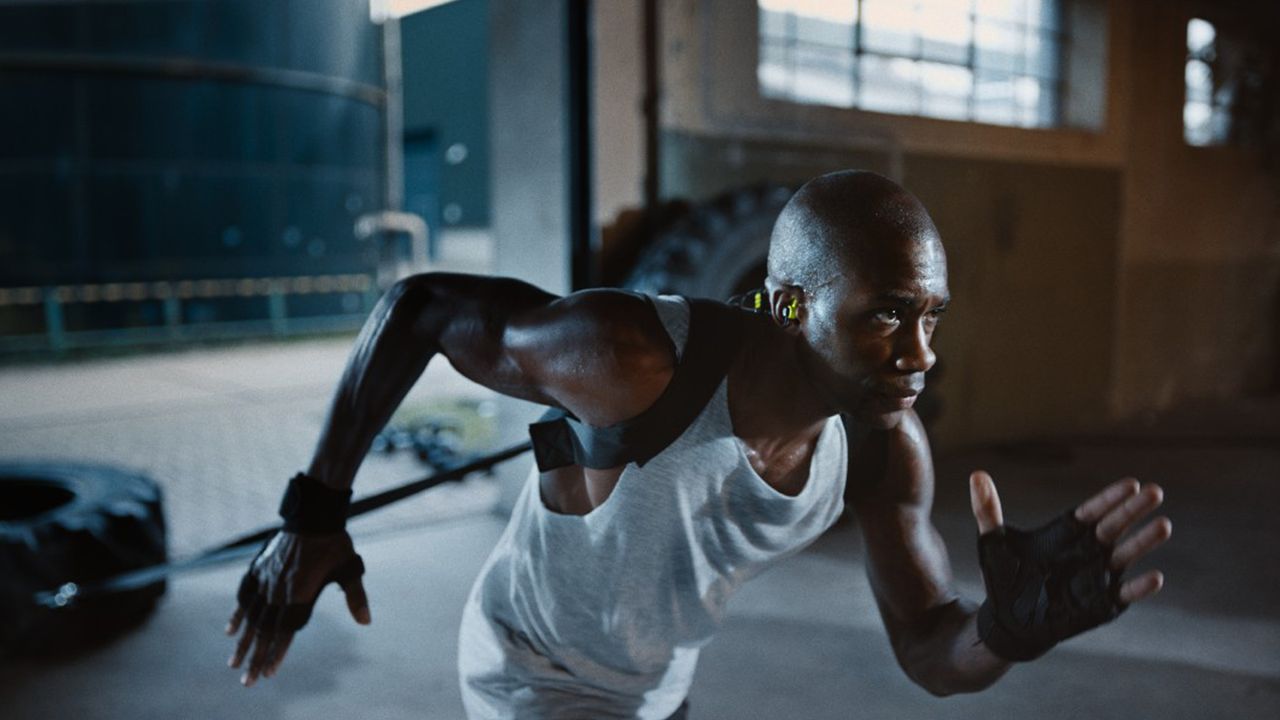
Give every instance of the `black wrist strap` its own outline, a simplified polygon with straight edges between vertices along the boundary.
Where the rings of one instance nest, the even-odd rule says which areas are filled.
[[[331,488],[303,473],[298,473],[290,481],[279,508],[279,516],[284,519],[283,530],[295,533],[318,533],[335,532],[344,530],[352,493],[350,489],[339,491]]]

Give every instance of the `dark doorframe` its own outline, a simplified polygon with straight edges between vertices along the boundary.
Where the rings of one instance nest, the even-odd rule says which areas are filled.
[[[568,26],[567,59],[568,81],[568,181],[570,252],[570,282],[573,290],[596,286],[599,282],[596,234],[593,213],[592,183],[591,62],[592,39],[591,20],[591,0],[568,0],[567,15]]]

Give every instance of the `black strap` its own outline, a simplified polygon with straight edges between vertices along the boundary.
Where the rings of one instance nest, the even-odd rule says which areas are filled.
[[[184,559],[145,567],[119,574],[91,584],[80,585],[73,582],[67,582],[57,588],[40,591],[32,597],[33,605],[51,609],[68,607],[85,598],[94,598],[141,588],[168,577],[231,561],[237,561],[249,555],[283,528],[276,526],[270,526],[247,533],[191,555]],[[447,482],[459,481],[475,472],[487,471],[499,463],[522,454],[530,449],[529,443],[523,442],[493,453],[441,471],[425,478],[413,481],[360,499],[350,504],[347,510],[347,518],[354,518]]]
[[[335,490],[301,472],[290,480],[279,509],[279,515],[284,521],[283,530],[298,533],[318,533],[335,532],[344,529],[352,493],[351,489]]]
[[[614,468],[632,462],[643,465],[675,441],[696,418],[718,388],[742,343],[744,323],[751,314],[723,303],[691,298],[688,334],[683,354],[667,387],[653,405],[636,417],[607,427],[595,427],[582,422],[566,410],[553,408],[528,427],[539,471],[544,471],[575,464],[594,469]]]

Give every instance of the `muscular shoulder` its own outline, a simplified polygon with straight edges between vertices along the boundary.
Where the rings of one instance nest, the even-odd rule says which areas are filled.
[[[872,430],[850,448],[848,483],[850,498],[856,503],[889,503],[901,505],[931,505],[933,493],[933,473],[931,451],[926,432],[919,418],[913,410],[907,410],[896,427],[884,430]]]
[[[561,405],[585,421],[597,425],[613,424],[639,414],[653,403],[669,383],[675,364],[674,347],[649,299],[633,293],[613,290],[591,290],[575,293],[515,317],[505,330],[503,343],[511,357]]]

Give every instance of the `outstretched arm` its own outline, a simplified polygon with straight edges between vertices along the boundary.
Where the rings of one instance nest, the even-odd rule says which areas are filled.
[[[639,414],[660,395],[670,377],[675,359],[668,338],[647,300],[636,294],[611,290],[592,290],[559,297],[515,279],[436,273],[413,276],[397,283],[380,301],[360,333],[334,399],[308,474],[335,489],[350,489],[356,471],[374,438],[435,354],[443,355],[464,376],[504,395],[568,409],[587,422],[605,426]]]
[[[977,691],[994,683],[1011,665],[993,652],[978,637],[977,604],[960,597],[956,592],[946,549],[930,518],[935,480],[927,437],[915,412],[907,412],[898,428],[872,433],[850,457],[850,497],[866,539],[868,574],[896,657],[909,677],[934,695]],[[1074,509],[1074,518],[1092,527],[1099,541],[1115,550],[1110,554],[1111,570],[1117,574],[1165,541],[1172,530],[1168,518],[1159,518],[1116,545],[1127,530],[1161,503],[1162,495],[1159,486],[1126,480],[1113,484]],[[980,533],[984,534],[1000,528],[1004,521],[992,478],[980,471],[970,475],[971,502]],[[1158,592],[1163,581],[1158,571],[1150,571],[1119,586],[1119,600],[1126,605]]]
[[[647,300],[634,294],[607,290],[583,292],[560,298],[517,280],[437,273],[414,276],[397,283],[378,303],[359,336],[342,377],[307,475],[336,493],[348,492],[357,470],[374,438],[433,357],[442,354],[462,375],[506,395],[566,408],[589,423],[607,425],[638,414],[659,396],[671,376],[675,358],[664,330]],[[273,676],[322,587],[335,580],[343,589],[353,618],[366,625],[371,619],[360,575],[363,570],[347,532],[300,533],[281,531],[254,560],[242,583],[238,606],[225,631],[232,636],[244,629],[229,663],[234,668],[250,658],[242,683],[252,685],[260,675]]]
[[[908,677],[936,696],[983,689],[1001,676],[1010,667],[978,641],[975,604],[960,597],[956,592],[947,550],[931,520],[934,489],[933,467],[927,437],[914,411],[908,411],[897,428],[872,432],[850,456],[850,498],[865,539],[868,575],[896,657]]]
[[[517,280],[441,274],[411,276],[395,284],[378,303],[359,334],[338,387],[307,474],[334,489],[348,489],[372,441],[435,355],[445,353],[460,371],[483,384],[508,394],[543,403],[551,401],[533,378],[523,371],[503,347],[503,335],[510,324],[549,306],[557,297]]]

